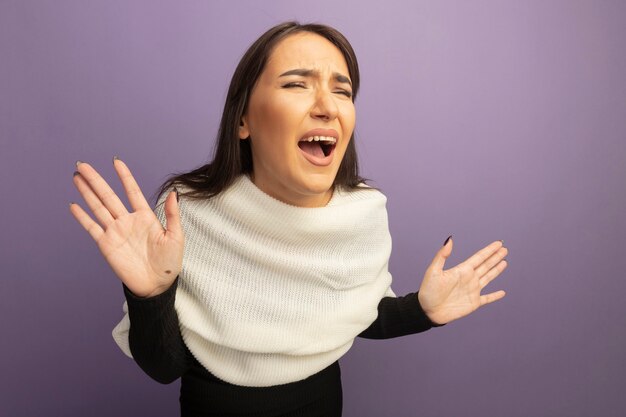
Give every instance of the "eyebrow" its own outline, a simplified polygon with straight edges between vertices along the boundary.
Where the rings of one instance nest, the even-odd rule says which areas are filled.
[[[285,76],[293,75],[297,75],[306,77],[319,76],[319,71],[310,69],[300,68],[302,69],[295,69],[287,71],[280,75],[279,78]],[[349,78],[344,75],[340,73],[334,72],[333,76],[336,81],[342,83],[348,83],[352,88],[352,84]]]

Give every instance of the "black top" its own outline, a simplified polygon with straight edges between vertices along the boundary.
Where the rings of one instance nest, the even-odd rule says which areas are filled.
[[[341,416],[341,385],[339,363],[335,362],[325,369],[301,381],[269,387],[243,387],[223,381],[213,375],[196,360],[183,341],[174,304],[178,278],[166,292],[157,296],[146,298],[137,297],[124,285],[124,291],[127,302],[130,322],[129,343],[133,358],[145,373],[158,382],[168,384],[182,376],[180,401],[182,416],[218,416],[225,412],[229,415],[268,416],[306,416],[310,415]],[[377,319],[358,336],[370,339],[388,339],[421,332],[437,325],[431,322],[421,308],[416,293],[410,293],[402,297],[383,297],[379,303]]]

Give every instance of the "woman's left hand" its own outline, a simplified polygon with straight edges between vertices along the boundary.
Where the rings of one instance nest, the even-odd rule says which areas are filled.
[[[452,238],[441,248],[426,272],[418,293],[418,299],[422,308],[433,323],[444,324],[468,315],[480,307],[503,298],[506,294],[502,290],[482,295],[481,290],[502,272],[507,266],[507,262],[503,259],[508,253],[508,249],[504,247],[502,241],[495,241],[453,268],[443,270],[446,259],[450,256],[453,245]]]

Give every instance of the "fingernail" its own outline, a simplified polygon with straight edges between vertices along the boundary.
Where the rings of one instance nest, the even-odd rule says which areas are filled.
[[[77,204],[74,202],[70,202],[69,205],[71,208],[72,204]]]
[[[174,187],[174,192],[175,190],[177,202],[179,202],[179,196],[178,191],[176,187]]]
[[[79,164],[83,163],[83,161],[77,160],[76,163],[77,168]]]
[[[74,171],[73,176],[76,177],[74,176],[81,174],[77,171]]]
[[[114,161],[119,159],[118,156],[114,156],[112,162],[113,160],[113,165],[114,163],[116,162]]]
[[[452,235],[450,235],[445,241],[443,245],[445,247],[448,242],[452,237]]]

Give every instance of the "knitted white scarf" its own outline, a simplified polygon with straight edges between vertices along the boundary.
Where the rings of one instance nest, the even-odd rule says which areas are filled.
[[[216,376],[230,383],[245,386],[272,386],[301,380],[327,367],[349,350],[356,336],[368,327],[377,317],[377,306],[382,296],[395,296],[390,287],[392,279],[388,267],[391,245],[384,194],[372,189],[349,191],[337,188],[327,206],[318,208],[295,207],[274,199],[256,187],[246,175],[241,175],[233,185],[216,197],[206,200],[180,199],[181,220],[185,236],[184,259],[175,301],[182,336],[189,349],[201,364]],[[132,357],[128,345],[129,320],[127,314],[112,332],[116,342],[127,355]],[[163,208],[159,203],[155,211],[161,223],[166,224]]]

